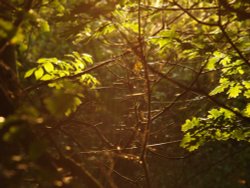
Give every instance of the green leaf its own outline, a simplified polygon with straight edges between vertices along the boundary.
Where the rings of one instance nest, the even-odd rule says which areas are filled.
[[[37,69],[34,74],[35,74],[35,78],[38,80],[39,79],[43,76],[44,72],[43,68],[41,67]]]
[[[43,66],[46,72],[50,73],[51,72],[54,70],[54,65],[52,63],[48,62],[43,65]]]
[[[215,119],[216,119],[221,116],[221,112],[217,109],[213,109],[208,112],[209,113],[208,118]]]
[[[230,83],[229,79],[227,78],[220,78],[219,83],[220,83],[225,85]]]
[[[82,53],[82,58],[87,62],[91,64],[93,64],[93,60],[91,55],[84,53]]]
[[[243,75],[245,72],[242,68],[241,66],[236,69],[237,70],[239,74]]]
[[[10,42],[13,44],[18,44],[23,43],[25,37],[23,31],[23,29],[22,28],[18,28],[16,33],[13,38],[11,38]]]
[[[215,65],[219,60],[219,58],[217,57],[213,57],[211,58],[210,58],[206,66],[207,69],[210,70],[214,70],[215,69]]]
[[[220,93],[224,92],[225,89],[228,88],[229,85],[220,85],[218,86],[212,90],[212,91],[208,94],[212,96]]]
[[[45,20],[41,20],[39,24],[40,26],[41,31],[44,32],[50,32],[50,27],[47,21]]]
[[[2,28],[6,31],[8,31],[12,30],[13,26],[13,24],[12,23],[1,18],[0,19],[0,28]]]
[[[232,112],[226,109],[222,108],[220,108],[220,112],[224,114],[225,119],[231,119],[235,117],[235,114]]]
[[[199,148],[200,145],[198,144],[194,145],[192,145],[187,148],[189,152],[190,151],[191,152]]]
[[[53,1],[52,1],[51,5],[52,5],[54,9],[56,9],[60,14],[57,15],[61,15],[65,10],[65,8],[61,2],[64,2],[62,1],[55,0]]]
[[[229,139],[230,138],[230,134],[226,132],[222,132],[220,129],[216,129],[215,134],[215,139],[218,140],[224,140],[224,141]]]
[[[233,131],[232,131],[231,135],[233,136],[231,137],[237,140],[240,141],[245,139],[245,136],[242,130],[241,129],[237,129]]]
[[[227,93],[229,98],[235,98],[239,96],[239,95],[242,91],[243,87],[241,85],[237,84],[236,86],[230,87],[230,88]]]
[[[129,29],[134,32],[137,33],[138,31],[138,24],[136,23],[131,22],[127,22],[122,25],[127,28],[128,29]]]
[[[215,51],[213,54],[213,56],[218,58],[219,59],[226,57],[227,56],[223,53],[218,51]]]
[[[33,68],[29,70],[25,73],[24,78],[28,78],[29,77],[33,74],[36,69],[37,68]]]
[[[215,88],[209,93],[211,96],[224,92],[224,90],[228,88],[232,82],[231,82],[226,78],[221,78],[219,82],[220,82],[220,85],[219,85]]]
[[[246,89],[250,89],[250,81],[243,81],[242,84],[244,85]]]
[[[81,59],[81,57],[79,53],[75,51],[72,52],[72,53],[74,57],[74,59],[82,60]]]
[[[226,65],[230,64],[231,60],[229,56],[228,56],[224,58],[220,61],[220,65],[221,64],[224,66],[228,66]]]
[[[40,78],[40,80],[47,81],[48,80],[52,80],[54,77],[52,75],[46,74]]]
[[[158,35],[159,36],[169,38],[171,39],[175,37],[176,33],[174,29],[169,29],[171,30],[167,29],[166,30],[162,30]]]
[[[218,51],[216,51],[213,53],[213,57],[210,58],[206,66],[207,69],[210,70],[214,70],[216,65],[216,63],[217,63],[226,56],[225,55],[225,54],[222,53]]]
[[[250,117],[250,103],[248,103],[244,111],[247,116]]]
[[[46,63],[49,61],[48,58],[41,58],[37,60],[37,63],[41,64]]]
[[[200,124],[200,122],[198,118],[193,117],[192,120],[186,120],[185,124],[182,125],[182,131],[185,132],[186,132],[191,129]]]
[[[108,24],[110,25],[106,25],[106,28],[105,26],[102,32],[104,35],[111,33],[115,30],[115,26],[112,24]]]
[[[244,96],[247,98],[250,98],[250,90],[248,90],[244,92]]]
[[[180,146],[186,148],[193,139],[190,134],[191,133],[186,133],[183,138],[181,142]]]
[[[77,107],[82,103],[81,99],[78,97],[74,97],[73,99],[71,108],[68,109],[65,113],[66,116],[69,116],[72,112],[76,111]]]

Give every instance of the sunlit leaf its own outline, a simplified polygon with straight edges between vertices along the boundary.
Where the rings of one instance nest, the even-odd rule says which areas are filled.
[[[10,40],[11,44],[18,44],[23,42],[25,37],[23,32],[22,28],[18,28],[17,32],[16,33],[12,39]]]
[[[243,81],[242,84],[244,85],[246,89],[250,89],[250,81]]]
[[[42,32],[50,32],[50,27],[47,21],[46,20],[42,20],[41,22],[40,20],[39,26],[40,24],[40,28]]]
[[[186,149],[189,149],[187,150],[191,152],[199,148],[199,145],[192,145]]]
[[[49,62],[48,61],[48,59],[46,58],[41,58],[39,59],[38,59],[37,63],[41,64],[40,63],[42,64],[45,63]]]
[[[131,22],[126,22],[122,25],[125,27],[128,29],[129,29],[136,33],[138,32],[138,24],[134,22],[135,23]]]
[[[244,111],[247,116],[250,117],[250,103],[248,103]]]
[[[34,73],[35,77],[37,80],[41,78],[43,76],[44,72],[43,68],[39,67],[41,68],[38,68]]]
[[[184,148],[188,146],[188,142],[189,143],[193,140],[190,134],[191,133],[186,133],[188,134],[185,134],[181,142],[180,146],[184,147]]]
[[[43,65],[43,66],[46,72],[50,73],[51,72],[54,70],[54,67],[52,63],[48,62]]]
[[[221,112],[217,109],[213,109],[208,112],[210,115],[208,115],[208,118],[217,119],[220,115],[221,117]]]
[[[227,93],[229,98],[235,98],[239,96],[239,95],[242,91],[243,87],[241,85],[237,84],[237,85],[230,87],[230,88]]]
[[[92,56],[88,54],[84,53],[83,52],[82,57],[86,62],[87,62],[91,64],[93,63]]]
[[[45,81],[53,79],[53,76],[49,75],[50,74],[46,74],[44,75],[39,79]]]
[[[220,112],[223,113],[224,117],[227,119],[233,119],[235,116],[236,115],[232,112],[226,109],[222,108],[220,108]],[[235,110],[237,111],[236,108]]]
[[[182,131],[185,132],[191,129],[200,124],[200,123],[199,119],[194,117],[194,118],[191,119],[193,120],[186,120],[185,124],[182,125]]]
[[[230,64],[231,58],[230,60],[230,56],[229,58],[228,56],[224,58],[220,61],[220,65],[221,64],[225,66],[229,64]]]
[[[206,66],[207,69],[210,70],[211,70],[215,69],[215,65],[218,61],[218,58],[217,57],[213,57],[211,58],[210,58]]]
[[[247,98],[250,98],[250,90],[248,88],[248,90],[244,92],[244,96]]]
[[[229,85],[220,85],[218,86],[212,90],[209,94],[213,96],[214,95],[224,92],[225,89],[229,87]]]
[[[24,78],[28,78],[29,77],[33,74],[36,69],[37,68],[33,68],[29,70],[25,73]]]

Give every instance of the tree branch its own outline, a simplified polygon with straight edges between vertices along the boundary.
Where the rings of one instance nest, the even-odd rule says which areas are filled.
[[[118,59],[131,52],[132,51],[125,51],[125,52],[119,55],[107,60],[103,61],[102,61],[98,63],[92,67],[88,68],[77,74],[73,75],[65,76],[57,78],[53,80],[44,81],[34,85],[28,87],[24,89],[23,90],[24,93],[26,93],[36,89],[40,87],[48,85],[48,84],[63,80],[64,79],[74,79],[79,77],[85,74],[95,70],[108,64],[117,60]]]
[[[184,8],[179,4],[175,1],[172,3],[177,6],[182,10],[188,15],[190,16],[188,17],[190,17],[198,23],[203,25],[214,26],[218,26],[217,23],[213,23],[205,22],[200,20],[190,13],[188,9]]]

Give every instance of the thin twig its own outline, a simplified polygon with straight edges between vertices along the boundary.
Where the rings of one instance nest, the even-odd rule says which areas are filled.
[[[175,1],[172,3],[177,6],[182,10],[190,17],[198,23],[203,25],[214,26],[218,26],[218,24],[216,23],[211,23],[202,21],[197,18],[189,12],[189,10],[183,7]]]
[[[189,153],[188,155],[175,157],[164,155],[153,150],[154,149],[149,149],[150,153],[151,153],[161,158],[169,160],[182,160],[187,158],[191,156],[193,153]]]
[[[137,182],[136,181],[131,179],[126,176],[123,175],[119,172],[117,170],[111,169],[113,173],[114,173],[120,177],[124,180],[132,184],[137,185]],[[111,168],[107,165],[105,164],[103,165],[110,169]]]
[[[169,8],[165,6],[159,7],[152,6],[148,5],[141,5],[142,8],[148,10],[148,9],[152,9],[164,11],[184,11],[180,8]],[[195,7],[185,8],[185,10],[189,11],[193,11],[193,10],[197,11],[210,10],[216,10],[219,8],[216,6],[212,6],[214,7]]]
[[[101,154],[107,152],[115,152],[129,150],[133,150],[141,148],[140,146],[134,146],[132,147],[122,148],[118,147],[113,149],[95,150],[92,151],[80,152],[80,154]],[[146,146],[147,148],[150,147],[155,147],[167,145],[179,143],[183,140],[175,140],[173,141],[163,142],[154,144],[150,144]]]

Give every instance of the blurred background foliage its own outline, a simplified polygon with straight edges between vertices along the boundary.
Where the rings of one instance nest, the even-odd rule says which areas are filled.
[[[240,188],[249,187],[250,151],[249,147],[250,97],[250,4],[248,0],[181,0],[177,1],[153,0],[130,1],[126,0],[0,0],[0,162],[0,186],[13,188],[86,187],[125,187],[180,188],[185,187],[206,188]]]

